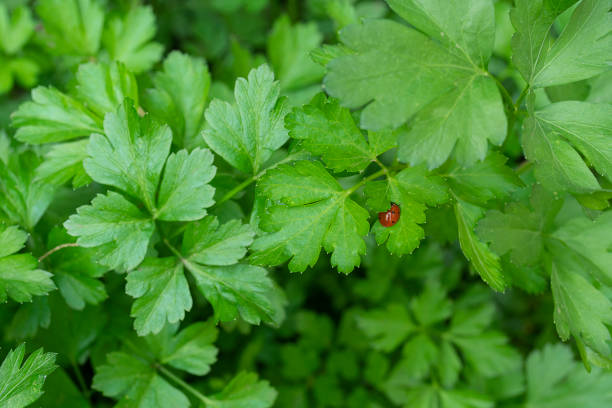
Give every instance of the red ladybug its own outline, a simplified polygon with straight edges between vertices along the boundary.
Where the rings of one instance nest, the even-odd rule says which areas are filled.
[[[391,207],[388,211],[384,212],[378,212],[378,216],[380,224],[384,227],[390,227],[396,224],[400,217],[400,208],[396,203],[391,203]]]

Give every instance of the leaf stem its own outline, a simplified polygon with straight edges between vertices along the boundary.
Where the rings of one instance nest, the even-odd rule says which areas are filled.
[[[76,377],[82,392],[86,397],[88,399],[89,399],[91,394],[89,389],[86,384],[83,376],[79,367],[77,363],[71,360],[71,364]]]
[[[359,182],[350,188],[345,191],[345,193],[347,196],[353,193],[368,182],[379,177],[384,175],[388,175],[388,171],[386,168],[382,168],[382,169],[374,173],[369,176],[364,178]]]
[[[265,169],[264,169],[257,174],[250,177],[245,180],[227,193],[217,202],[210,208],[216,207],[232,198],[251,184],[256,181],[264,175],[267,171],[287,162],[298,159],[307,157],[307,154],[303,152],[298,152],[296,153],[290,154],[282,160]]]
[[[38,262],[41,262],[49,256],[54,253],[64,248],[71,247],[77,247],[81,246],[77,243],[65,243],[55,247],[48,251],[40,257],[38,258]]]
[[[214,402],[214,400],[210,399],[176,375],[162,365],[160,364],[156,364],[155,368],[164,375],[180,386],[206,405],[212,405]]]
[[[523,89],[523,90],[519,96],[515,104],[515,112],[520,110],[519,109],[522,102],[526,96],[529,90],[530,89],[528,85]]]
[[[513,114],[517,109],[514,102],[512,97],[508,92],[505,87],[499,79],[493,75],[488,74],[492,78],[493,78],[501,92],[503,98],[507,100],[508,104],[511,109]]]

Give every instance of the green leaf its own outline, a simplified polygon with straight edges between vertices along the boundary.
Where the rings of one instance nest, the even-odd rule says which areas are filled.
[[[87,151],[89,158],[84,161],[84,167],[93,180],[103,184],[114,186],[143,201],[149,211],[154,211],[155,196],[162,170],[170,149],[172,138],[171,131],[167,125],[160,125],[148,116],[143,118],[139,117],[131,101],[127,99],[115,112],[107,114],[104,121],[105,136],[98,134],[91,135]]]
[[[538,61],[532,81],[533,86],[540,87],[569,83],[592,77],[608,70],[610,61],[610,50],[612,46],[612,27],[610,23],[612,2],[608,0],[582,0],[574,12],[569,22],[559,37]]]
[[[83,139],[79,141],[56,144],[52,145],[51,149],[46,153],[44,161],[37,167],[35,180],[58,186],[62,185],[71,180],[74,189],[76,189],[90,183],[91,179],[87,174],[83,166],[83,162],[87,157],[87,151],[88,139]]]
[[[391,202],[400,206],[400,217],[397,223],[390,227],[383,227],[377,219],[371,230],[375,233],[377,243],[382,246],[386,241],[386,246],[391,254],[403,255],[411,252],[418,247],[420,242],[425,236],[423,229],[417,224],[424,224],[426,220],[425,213],[426,205],[436,205],[445,202],[448,198],[446,186],[441,178],[430,174],[424,166],[418,166],[405,169],[393,176],[389,175],[386,181],[376,181],[368,183],[365,190],[368,205],[375,211],[383,212],[388,210]]]
[[[352,200],[348,198],[350,190],[345,191],[333,177],[317,162],[299,161],[292,164],[285,164],[267,172],[258,184],[258,188],[264,196],[276,203],[269,207],[263,217],[260,227],[269,233],[257,238],[252,247],[254,253],[250,259],[256,264],[277,265],[289,260],[289,271],[300,272],[315,264],[323,247],[331,254],[331,266],[337,266],[340,272],[350,273],[354,267],[359,265],[366,248],[363,239],[369,228],[367,211]]]
[[[93,56],[98,52],[104,21],[104,12],[102,7],[96,0],[42,0],[37,3],[36,11],[42,20],[49,43],[49,47],[57,53],[82,56]]]
[[[214,152],[218,154],[230,164],[245,173],[256,174],[274,151],[281,147],[288,140],[288,135],[283,123],[287,110],[284,98],[279,100],[280,84],[274,81],[274,76],[272,72],[265,64],[249,72],[248,81],[240,77],[236,82],[234,94],[236,103],[232,104],[218,100],[213,100],[205,113],[208,127],[203,134],[206,142]]]
[[[68,140],[89,135],[94,132],[102,132],[102,123],[100,119],[86,108],[80,101],[62,93],[53,87],[37,87],[32,92],[32,101],[21,104],[18,110],[11,115],[13,126],[17,128],[15,138],[22,142],[33,144],[47,143]]]
[[[528,160],[535,162],[535,173],[536,179],[549,189],[556,192],[562,192],[569,191],[579,193],[589,193],[600,189],[599,183],[578,152],[564,139],[556,132],[548,132],[537,118],[530,116],[523,124],[523,145],[525,156]]]
[[[573,408],[578,406],[593,408],[602,407],[612,404],[612,395],[608,392],[612,386],[612,374],[604,371],[594,370],[590,373],[586,372],[583,367],[573,360],[573,356],[569,347],[559,344],[552,345],[548,344],[543,349],[532,352],[529,356],[526,363],[527,387],[526,405],[535,408]]]
[[[277,326],[284,320],[285,315],[284,308],[286,300],[283,292],[268,275],[267,271],[263,268],[251,265],[239,264],[224,266],[207,266],[186,260],[185,266],[192,274],[196,282],[196,286],[213,306],[216,320],[225,321],[235,320],[238,316],[250,324],[258,324],[262,321]]]
[[[126,293],[136,299],[131,307],[131,316],[135,318],[134,327],[139,335],[143,336],[150,333],[158,333],[167,323],[175,323],[183,320],[186,311],[191,310],[192,300],[188,283],[183,271],[183,265],[177,262],[175,258],[147,258],[138,268],[127,275]]]
[[[140,73],[149,70],[161,58],[163,51],[163,46],[156,42],[151,41],[155,35],[156,30],[155,19],[151,6],[137,6],[132,8],[123,16],[116,16],[110,19],[106,26],[102,37],[102,41],[111,59],[117,61],[123,62],[127,68],[136,73]]]
[[[337,172],[346,171],[363,171],[371,162],[375,160],[377,155],[370,150],[364,136],[355,124],[349,110],[341,107],[337,99],[329,98],[321,93],[315,96],[309,104],[295,109],[285,117],[285,124],[292,138],[298,140],[301,148],[307,150],[316,155],[320,155],[326,166]]]
[[[14,350],[9,351],[0,368],[0,405],[9,408],[20,408],[28,406],[38,399],[43,393],[42,388],[47,376],[56,369],[54,353],[44,353],[42,347],[36,350],[23,362],[25,354],[25,344],[21,344]]]
[[[163,364],[167,364],[177,369],[185,371],[191,374],[201,376],[206,374],[210,371],[210,367],[216,360],[218,349],[213,345],[217,337],[217,330],[214,321],[211,320],[207,322],[200,322],[192,324],[182,330],[177,334],[168,342],[164,344],[160,359]]]
[[[482,208],[457,199],[454,207],[458,228],[459,240],[462,251],[471,264],[485,282],[495,290],[504,291],[506,284],[501,268],[499,257],[488,248],[486,244],[479,240],[474,231],[478,220],[485,214]]]
[[[587,164],[595,168],[596,172],[612,180],[612,145],[609,140],[612,136],[612,106],[608,104],[593,104],[585,102],[566,101],[548,105],[544,108],[535,112],[538,127],[544,129],[545,135],[550,140],[556,140],[559,135],[566,141],[584,157]],[[563,176],[569,178],[576,178],[575,174],[568,172],[572,169],[564,167],[565,162],[559,158],[559,166],[564,172]],[[542,135],[542,133],[535,131],[535,135]],[[547,181],[544,177],[540,182],[544,183]],[[538,161],[537,154],[533,159]]]
[[[107,269],[96,263],[94,250],[88,248],[68,247],[49,255],[50,269],[54,275],[54,279],[62,295],[70,307],[77,310],[82,310],[86,303],[95,305],[100,303],[108,297],[103,283],[97,279],[105,273]],[[67,234],[63,229],[55,228],[50,232],[47,247],[52,249],[64,244],[73,243],[74,239]]]
[[[267,53],[270,59],[270,63],[280,82],[281,86],[284,90],[298,89],[318,82],[324,76],[324,69],[311,60],[309,53],[321,45],[323,38],[314,22],[291,25],[291,21],[286,14],[277,19],[267,40]]]
[[[141,211],[133,204],[117,193],[110,191],[105,195],[99,195],[91,201],[91,205],[82,206],[77,209],[77,214],[72,215],[64,224],[69,234],[76,237],[79,245],[85,247],[97,247],[99,252],[99,262],[112,269],[119,268],[128,270],[137,266],[144,258],[155,227],[152,219]]]
[[[207,406],[219,408],[267,408],[272,406],[278,393],[269,385],[268,381],[258,379],[257,373],[241,372],[227,384],[221,392],[211,396]]]
[[[592,265],[587,259],[572,251],[568,251],[566,246],[555,242],[549,242],[548,246],[552,253],[550,269],[551,277],[551,285],[554,303],[554,321],[560,337],[564,340],[569,339],[570,334],[603,356],[609,358],[612,354],[610,343],[612,339],[610,332],[612,325],[612,303],[608,297],[593,284],[592,279],[584,275]]]
[[[508,344],[508,339],[504,334],[494,331],[486,331],[475,336],[464,336],[458,335],[451,337],[451,341],[457,346],[466,362],[480,375],[484,377],[491,377],[501,375],[519,368],[522,360],[520,354]],[[449,334],[453,335],[452,330]]]
[[[411,0],[390,2],[394,9],[411,23],[433,37],[435,42],[415,30],[387,20],[369,21],[344,28],[340,33],[341,42],[354,52],[338,56],[327,65],[328,73],[325,79],[326,90],[351,109],[366,105],[361,114],[361,127],[373,130],[399,126],[412,117],[412,127],[399,138],[399,159],[414,164],[426,162],[430,168],[438,167],[452,154],[460,163],[468,165],[487,156],[488,142],[499,145],[505,139],[506,121],[500,96],[492,79],[483,69],[491,53],[493,42],[493,6],[491,2],[482,0],[476,2],[456,1],[452,7],[438,6],[436,2],[415,6]],[[456,24],[466,19],[469,15],[469,24]]]
[[[453,193],[461,199],[474,204],[484,204],[493,199],[502,199],[507,197],[513,192],[523,185],[515,171],[505,165],[507,158],[501,154],[497,153],[491,153],[482,161],[468,167],[462,166],[452,161],[441,169],[442,175],[446,180]]]
[[[144,99],[144,107],[157,117],[162,119],[172,127],[175,144],[188,148],[200,144],[199,136],[204,124],[204,112],[211,82],[211,78],[205,61],[173,50],[163,62],[163,71],[156,73],[153,79],[154,88],[147,90]]]
[[[77,84],[75,91],[75,95],[79,100],[84,102],[89,110],[93,111],[96,115],[102,118],[106,113],[116,111],[117,107],[123,102],[125,98],[131,98],[138,106],[138,87],[135,76],[121,63],[115,62],[110,64],[98,63],[88,63],[80,65],[76,74]]]
[[[447,298],[446,292],[436,284],[428,284],[420,295],[412,299],[410,304],[412,312],[417,322],[424,326],[430,326],[445,320],[451,316],[452,312],[452,304]]]
[[[236,263],[243,258],[247,251],[247,247],[253,242],[254,233],[249,224],[242,225],[239,220],[232,220],[220,226],[216,217],[209,216],[199,222],[189,224],[184,235],[182,245],[182,252],[191,259],[199,263],[207,265],[231,265]]]
[[[214,157],[208,149],[197,148],[188,154],[185,149],[171,154],[167,159],[157,198],[157,218],[166,221],[191,221],[200,219],[206,215],[206,208],[212,206],[214,202],[213,198],[215,189],[208,184],[214,177],[217,169],[212,165]]]
[[[26,44],[34,32],[35,25],[29,8],[23,6],[15,8],[11,14],[10,19],[7,8],[3,5],[0,5],[0,48],[8,55],[12,55],[18,53]]]
[[[387,2],[394,11],[419,30],[445,45],[448,49],[479,66],[485,66],[492,52],[495,39],[494,10],[489,0],[451,0],[450,4],[443,0],[437,0],[425,2],[414,0],[387,0]]]
[[[30,254],[14,254],[23,247],[27,239],[27,234],[20,230],[16,226],[4,227],[0,225],[0,302],[6,302],[7,296],[18,302],[28,302],[32,301],[32,296],[37,296],[44,295],[56,288],[51,278],[52,274],[43,270],[37,269],[38,265],[38,261]]]
[[[479,223],[476,230],[477,234],[486,242],[490,244],[491,249],[500,256],[510,253],[510,261],[520,267],[538,264],[544,250],[544,234],[552,229],[552,222],[564,202],[557,199],[543,189],[535,187],[531,197],[531,208],[519,203],[508,203],[504,213],[497,210],[490,210]]]
[[[165,407],[188,408],[190,404],[188,399],[182,392],[175,388],[160,376],[156,372],[149,362],[134,355],[130,355],[123,352],[112,352],[107,355],[107,364],[98,367],[95,374],[92,387],[100,391],[106,396],[120,400],[119,407],[142,407],[161,408]]]
[[[22,154],[9,150],[10,155],[6,163],[0,162],[0,194],[2,198],[0,202],[0,213],[4,212],[8,220],[21,225],[31,231],[46,211],[54,196],[55,190],[54,186],[35,180],[36,167],[40,164],[40,158],[30,151],[24,151]]]
[[[402,305],[398,304],[390,304],[384,309],[375,310],[364,313],[357,316],[357,324],[362,331],[369,337],[371,346],[375,349],[388,352],[394,350],[416,329],[406,308]]]

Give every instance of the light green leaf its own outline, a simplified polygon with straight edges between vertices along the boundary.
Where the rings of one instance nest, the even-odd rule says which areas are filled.
[[[107,355],[107,363],[97,368],[92,387],[100,391],[106,396],[119,399],[118,407],[139,407],[162,408],[169,407],[188,408],[190,403],[187,397],[181,392],[156,373],[150,362],[143,360],[136,356],[127,354],[123,352],[112,352]]]
[[[82,56],[93,56],[98,52],[104,21],[104,12],[102,6],[96,0],[42,0],[37,3],[36,11],[42,20],[49,42],[49,47],[57,53]]]
[[[559,134],[584,156],[587,163],[595,168],[598,173],[612,180],[612,104],[593,104],[585,102],[571,101],[552,103],[541,110],[534,112],[538,125],[545,129],[547,134]]]
[[[501,375],[519,368],[522,362],[520,353],[508,344],[508,339],[504,334],[493,331],[486,331],[475,336],[466,336],[456,335],[451,331],[451,340],[458,348],[467,364],[471,366],[478,374],[484,377],[492,377]]]
[[[87,146],[90,139],[83,139],[72,142],[54,144],[45,156],[45,160],[37,167],[35,180],[58,186],[62,185],[72,179],[72,184],[75,189],[91,183],[91,178],[87,174],[83,166],[83,162],[87,157]]]
[[[239,220],[232,220],[220,226],[216,217],[209,216],[199,222],[189,224],[184,235],[182,245],[182,252],[191,259],[199,263],[207,265],[231,265],[236,263],[243,258],[247,251],[247,247],[253,242],[254,233],[249,224],[242,225]]]
[[[274,203],[282,202],[269,207],[263,217],[260,227],[268,233],[257,238],[252,247],[254,253],[250,258],[253,263],[268,265],[278,265],[290,259],[289,268],[291,272],[301,272],[316,263],[322,247],[331,254],[331,264],[338,267],[339,272],[350,273],[354,267],[359,265],[366,248],[363,239],[369,228],[367,211],[349,198],[350,190],[344,191],[335,179],[317,162],[299,161],[293,164],[285,164],[267,172],[257,185],[261,193]]]
[[[77,209],[77,214],[73,215],[63,224],[70,235],[77,237],[77,243],[84,247],[97,247],[99,251],[99,261],[110,268],[133,269],[144,259],[154,227],[154,222],[150,217],[144,214],[133,204],[128,201],[120,194],[110,191],[105,195],[99,195],[91,201],[91,205],[82,206]]]
[[[32,101],[23,103],[11,116],[13,126],[17,128],[15,138],[21,142],[37,144],[62,141],[90,135],[92,132],[102,132],[102,121],[85,107],[81,102],[50,87],[37,87],[32,92]]]
[[[43,270],[37,269],[38,265],[38,261],[30,254],[13,254],[23,247],[27,238],[27,234],[20,230],[16,226],[8,227],[4,227],[0,226],[0,302],[6,302],[7,296],[18,302],[28,302],[32,301],[32,296],[37,296],[44,295],[56,288],[51,278],[52,274]]]
[[[130,100],[126,99],[124,103],[115,112],[107,114],[104,121],[105,136],[98,134],[91,135],[87,151],[89,156],[84,162],[84,167],[93,180],[103,184],[114,186],[143,201],[149,211],[153,212],[155,208],[154,203],[161,172],[169,152],[172,140],[171,131],[167,125],[160,125],[148,116],[143,118],[139,117]]]
[[[168,221],[192,221],[204,217],[207,213],[206,208],[213,205],[214,188],[208,184],[213,178],[217,169],[212,165],[214,157],[210,150],[197,148],[188,154],[186,150],[170,154],[166,163],[157,198],[157,206],[156,215],[158,219]]]
[[[20,408],[28,406],[38,399],[43,393],[42,388],[46,378],[58,366],[54,365],[56,356],[54,353],[44,353],[42,347],[36,350],[23,362],[25,354],[25,344],[21,344],[14,350],[9,351],[0,368],[0,406],[10,408]]]
[[[457,199],[454,207],[458,228],[459,240],[462,251],[471,264],[485,282],[495,290],[504,291],[506,284],[501,268],[499,257],[488,248],[486,244],[479,240],[474,231],[478,220],[485,214],[482,208]]]
[[[548,344],[543,349],[532,352],[529,356],[526,364],[527,388],[526,405],[535,408],[572,408],[576,407],[595,408],[603,407],[612,404],[612,395],[609,391],[612,387],[612,376],[610,372],[600,371],[596,369],[589,374],[581,365],[574,361],[570,348],[560,344],[552,345]]]
[[[175,323],[183,320],[186,311],[191,310],[192,300],[188,283],[183,271],[183,265],[173,258],[147,258],[138,268],[127,275],[126,293],[136,299],[131,307],[131,316],[135,318],[134,327],[139,335],[143,336],[150,333],[158,333],[167,323]]]
[[[194,375],[205,375],[210,371],[210,367],[216,360],[218,350],[214,345],[218,333],[213,320],[206,322],[201,322],[195,323],[183,329],[166,344],[164,346],[161,357],[161,362]]]
[[[494,36],[482,36],[482,32],[492,31],[493,3],[478,0],[478,2],[457,1],[454,7],[436,7],[437,2],[413,8],[412,1],[394,1],[390,4],[402,15],[418,27],[424,25],[437,40],[446,36],[441,42],[433,41],[415,30],[390,21],[374,20],[346,27],[340,34],[341,40],[354,53],[341,55],[327,64],[328,74],[325,79],[326,90],[333,96],[338,97],[346,107],[355,108],[366,105],[361,114],[361,126],[367,129],[376,130],[398,126],[413,118],[413,126],[399,138],[399,158],[412,164],[427,163],[430,168],[439,167],[452,153],[462,164],[470,164],[485,157],[489,143],[500,144],[505,139],[506,121],[500,96],[494,82],[482,68],[491,52]],[[463,30],[468,31],[466,25],[458,25],[455,21],[465,21],[465,15],[455,16],[460,11],[470,14],[470,22],[478,26],[466,36]],[[442,23],[434,32],[432,27]],[[428,10],[416,10],[423,7]]]
[[[612,7],[612,0],[582,0],[574,12],[569,22],[559,37],[541,58],[532,81],[533,86],[540,87],[569,83],[592,77],[608,70],[610,66],[612,43],[612,15],[610,11]]]
[[[556,131],[547,129],[544,123],[535,117],[531,116],[524,121],[522,143],[525,156],[528,160],[535,162],[535,175],[537,180],[547,188],[556,192],[562,192],[569,191],[577,193],[589,193],[600,189],[599,183],[578,152]],[[580,146],[584,146],[583,142],[572,142]]]
[[[6,7],[0,3],[0,48],[8,55],[13,55],[20,51],[26,44],[34,32],[35,25],[29,8],[25,6],[18,7],[13,10],[10,18]]]
[[[77,84],[75,90],[75,95],[79,100],[84,102],[88,109],[92,111],[98,116],[102,118],[106,113],[116,111],[117,107],[123,102],[125,98],[129,98],[133,100],[138,107],[138,88],[135,76],[122,63],[114,62],[109,64],[99,63],[88,63],[80,65],[76,74]]]
[[[210,86],[211,78],[205,61],[173,50],[163,62],[163,71],[157,72],[153,78],[154,88],[147,90],[144,99],[144,105],[147,110],[170,125],[173,131],[175,145],[189,148],[200,143],[200,132],[204,123],[204,111]]]
[[[248,79],[240,78],[236,81],[234,93],[236,103],[232,104],[218,100],[213,100],[205,113],[208,127],[203,134],[206,142],[212,150],[233,166],[246,173],[255,174],[260,170],[262,164],[270,157],[272,153],[283,145],[289,137],[283,123],[287,111],[284,99],[279,99],[280,89],[280,84],[274,81],[274,76],[272,72],[265,64],[249,72]]]
[[[198,288],[211,304],[214,310],[216,320],[225,321],[234,320],[239,316],[248,323],[258,324],[262,321],[277,326],[282,322],[285,316],[284,308],[286,300],[283,292],[269,276],[265,268],[243,264],[238,264],[226,266],[208,266],[185,260],[185,267],[192,273]]]
[[[127,68],[136,73],[140,73],[148,70],[161,58],[163,51],[163,46],[156,42],[151,41],[155,35],[156,29],[155,20],[155,16],[150,6],[137,6],[131,8],[125,16],[117,16],[113,18],[107,23],[102,37],[102,41],[111,59],[117,61],[123,62]]]
[[[283,90],[299,89],[317,82],[324,76],[324,69],[311,60],[309,53],[321,44],[323,37],[314,22],[291,25],[291,21],[288,16],[284,15],[277,19],[267,40],[267,51],[271,65],[279,80]]]
[[[428,1],[412,0],[386,0],[393,10],[419,30],[445,45],[448,49],[479,66],[485,66],[492,52],[495,38],[494,11],[492,4],[489,0],[432,0]]]
[[[269,385],[268,381],[258,379],[257,373],[241,372],[227,384],[221,392],[214,395],[210,398],[212,400],[206,404],[214,408],[267,408],[272,406],[278,393]]]
[[[594,285],[591,279],[585,275],[592,264],[589,260],[576,253],[569,251],[565,245],[554,241],[549,241],[547,246],[552,253],[550,262],[551,284],[554,303],[554,319],[558,334],[564,340],[569,339],[570,334],[604,357],[610,358],[611,353],[610,344],[612,337],[609,333],[612,326],[612,303],[608,297]]]

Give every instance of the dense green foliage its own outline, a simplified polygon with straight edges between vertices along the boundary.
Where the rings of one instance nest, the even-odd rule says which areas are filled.
[[[139,2],[135,0],[6,0],[0,3],[0,340],[0,407],[173,407],[260,408],[273,407],[548,408],[603,408],[612,406],[612,105],[612,0],[204,0]],[[402,211],[395,226],[383,226],[376,215],[387,210],[395,202]]]

